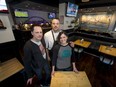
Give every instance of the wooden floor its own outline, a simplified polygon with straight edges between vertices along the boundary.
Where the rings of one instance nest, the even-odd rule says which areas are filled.
[[[85,71],[87,75],[92,86],[93,87],[116,87],[116,61],[114,61],[114,64],[110,67],[101,63],[100,62],[98,57],[95,57],[89,54],[83,53],[81,56],[81,58],[76,60],[76,65],[78,70],[81,71]],[[2,83],[0,87],[9,87],[11,84],[11,87],[39,87],[37,86],[25,86],[26,84],[27,83],[22,81],[25,80],[21,77],[23,77],[19,72],[19,75],[15,74],[17,75],[15,75],[3,82]],[[17,83],[17,86],[14,86],[14,82]],[[18,79],[19,80],[14,80],[14,79]],[[35,82],[33,83],[36,83],[36,79]]]
[[[115,63],[111,66],[108,66],[100,62],[98,57],[93,56],[85,53],[84,52],[81,56],[81,58],[76,60],[76,65],[78,70],[81,71],[85,71],[87,75],[92,86],[93,87],[116,87],[116,63],[114,62]]]
[[[115,64],[116,60],[112,66],[108,66],[100,62],[98,57],[95,57],[88,54],[82,54],[81,58],[77,60],[76,66],[77,64],[77,69],[80,71],[85,71],[89,79],[92,86],[93,87],[116,87],[116,62]]]

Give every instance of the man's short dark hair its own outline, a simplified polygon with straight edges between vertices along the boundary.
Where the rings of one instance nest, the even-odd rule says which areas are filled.
[[[34,28],[35,26],[42,27],[38,24],[33,24],[30,29],[32,33],[34,30]]]
[[[59,18],[56,18],[52,19],[50,23],[52,24],[52,22],[54,19],[59,20]]]

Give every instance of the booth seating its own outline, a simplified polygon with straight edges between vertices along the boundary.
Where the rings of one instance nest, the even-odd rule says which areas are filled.
[[[116,43],[116,38],[114,37],[110,37],[102,36],[96,33],[97,34],[92,34],[91,32],[91,34],[86,31],[87,32],[82,32],[81,30],[81,33],[78,29],[78,31],[68,33],[69,37],[70,42],[71,41],[75,41],[74,42],[79,39],[82,40],[80,39],[84,39],[84,40],[92,43],[86,48],[84,48],[84,52],[88,53],[92,55],[99,56],[99,53],[102,53],[98,51],[100,50],[99,49],[100,45],[104,45],[108,46],[113,45],[113,47],[116,47],[115,41]]]
[[[113,65],[114,61],[114,57],[116,57],[116,48],[114,46],[113,48],[111,44],[111,46],[101,45],[100,44],[99,51],[100,53],[101,51],[100,61],[101,61],[106,64],[111,65]]]
[[[114,58],[104,55],[100,55],[98,60],[96,68],[97,68],[98,72],[103,73],[101,74],[105,75],[109,73],[110,73],[113,68],[115,60],[114,59]]]
[[[77,39],[74,43],[76,46],[74,47],[78,47],[73,50],[78,53],[78,60],[80,58],[80,54],[83,52],[84,48],[88,48],[91,43],[91,42],[86,41],[83,39],[79,40],[81,39]]]

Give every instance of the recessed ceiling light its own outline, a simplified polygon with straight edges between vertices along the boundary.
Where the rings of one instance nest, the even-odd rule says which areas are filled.
[[[82,0],[82,2],[89,2],[91,0]]]

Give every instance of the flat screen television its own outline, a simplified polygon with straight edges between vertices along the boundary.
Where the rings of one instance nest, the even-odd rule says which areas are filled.
[[[0,13],[8,13],[8,9],[6,3],[6,1],[4,0],[0,0]]]
[[[48,14],[48,19],[51,19],[56,18],[56,13],[52,12],[51,12],[49,13]]]
[[[77,16],[78,8],[79,6],[73,3],[68,2],[66,9],[66,16],[71,17],[76,17]]]
[[[22,18],[26,18],[30,15],[28,15],[28,11],[24,10],[16,9],[14,11],[15,17]]]
[[[116,26],[114,29],[115,33],[116,31]]]

